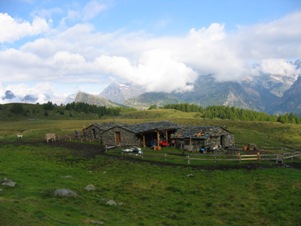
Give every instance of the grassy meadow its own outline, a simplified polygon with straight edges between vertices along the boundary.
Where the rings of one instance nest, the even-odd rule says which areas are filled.
[[[93,157],[85,157],[75,154],[74,150],[46,144],[43,138],[46,132],[55,132],[62,136],[66,134],[73,134],[74,129],[80,129],[97,121],[93,120],[49,120],[24,118],[14,121],[0,121],[0,181],[7,177],[17,183],[15,187],[7,187],[0,184],[0,225],[10,226],[19,225],[153,225],[299,225],[301,221],[301,173],[300,169],[278,166],[253,170],[242,169],[232,170],[199,170],[186,165],[168,166],[155,165],[146,162],[126,161],[110,155],[99,154]],[[224,126],[233,133],[238,147],[251,143],[256,143],[258,147],[269,152],[280,152],[301,149],[301,125],[260,122],[243,122],[239,121],[202,119],[195,113],[185,113],[172,110],[150,110],[125,113],[119,117],[100,119],[104,121],[117,121],[129,123],[148,121],[169,120],[177,123],[195,125],[217,125]],[[67,188],[77,193],[78,197],[60,198],[53,196],[54,189]],[[96,187],[95,191],[86,191],[85,187],[91,183]],[[22,142],[16,138],[16,133],[23,133]],[[118,205],[108,205],[109,200],[114,200]],[[295,160],[298,164],[301,160]]]

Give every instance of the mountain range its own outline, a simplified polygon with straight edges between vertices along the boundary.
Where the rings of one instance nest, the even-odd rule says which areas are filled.
[[[232,81],[220,82],[215,80],[214,75],[200,75],[193,85],[194,89],[192,91],[167,93],[163,92],[145,92],[145,88],[132,83],[112,83],[96,96],[85,92],[79,92],[75,95],[69,96],[64,103],[73,102],[83,102],[100,106],[112,107],[121,106],[127,106],[141,109],[145,109],[152,105],[163,106],[167,104],[188,103],[198,104],[204,107],[212,105],[220,105],[231,106],[265,112],[271,114],[291,112],[301,115],[301,74],[291,74],[287,73],[286,75],[272,74],[261,73],[256,76],[246,78],[240,81]],[[20,100],[24,102],[34,103],[38,98],[29,94],[23,97],[16,97],[11,91],[7,90],[2,96],[2,99]],[[294,64],[297,71],[301,71],[301,60],[295,60]],[[44,94],[45,99],[52,100],[50,95]]]

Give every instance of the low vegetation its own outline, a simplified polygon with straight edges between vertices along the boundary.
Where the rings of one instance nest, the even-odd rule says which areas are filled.
[[[17,185],[13,188],[1,186],[0,201],[0,225],[91,225],[95,224],[104,225],[260,225],[298,225],[301,219],[298,213],[301,209],[300,203],[301,193],[300,170],[284,168],[274,169],[211,171],[194,170],[188,167],[170,167],[120,160],[103,155],[99,155],[94,158],[85,158],[72,150],[39,144],[34,145],[26,144],[21,145],[8,144],[0,146],[0,178],[7,178],[16,181]],[[67,188],[77,193],[77,197],[54,198],[53,192],[59,188]],[[86,191],[85,187],[91,183],[95,186],[95,191]],[[117,205],[108,205],[112,199]]]
[[[301,207],[301,173],[300,168],[293,168],[272,163],[272,167],[256,167],[256,169],[216,169],[212,170],[195,168],[190,166],[180,158],[167,166],[163,164],[153,164],[149,162],[134,161],[135,159],[123,159],[114,152],[105,154],[100,151],[99,144],[82,144],[62,141],[56,144],[45,144],[44,135],[48,132],[54,132],[62,136],[73,133],[75,129],[79,130],[97,121],[112,121],[128,123],[167,120],[180,124],[193,125],[216,125],[225,127],[235,135],[235,139],[238,149],[249,143],[253,143],[266,152],[283,152],[301,149],[301,125],[286,123],[258,121],[246,121],[201,117],[199,112],[186,112],[173,109],[156,109],[141,111],[120,111],[119,116],[105,115],[101,117],[81,119],[81,114],[58,121],[53,114],[59,106],[52,110],[48,110],[50,116],[24,117],[9,120],[15,113],[10,112],[10,117],[1,115],[0,135],[0,225],[141,225],[298,225],[301,221],[300,213]],[[54,197],[54,191],[61,188],[67,188],[77,193],[78,197]],[[1,184],[5,177],[17,183],[15,187],[7,187]],[[147,150],[146,153],[153,152],[161,163],[166,161],[162,158],[163,152]],[[86,191],[85,187],[91,184],[95,186],[95,191]],[[22,141],[15,136],[19,133],[23,135]],[[7,112],[4,108],[2,104],[0,112]],[[300,166],[300,159],[293,162]],[[169,152],[176,152],[172,149],[165,149]],[[206,165],[220,163],[201,163]],[[87,116],[91,113],[81,113]],[[65,146],[67,143],[74,147]],[[240,163],[235,162],[228,165]]]

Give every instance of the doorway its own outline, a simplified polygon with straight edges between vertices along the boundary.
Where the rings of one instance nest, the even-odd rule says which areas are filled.
[[[121,133],[119,132],[115,132],[115,143],[116,145],[120,145],[121,141]]]

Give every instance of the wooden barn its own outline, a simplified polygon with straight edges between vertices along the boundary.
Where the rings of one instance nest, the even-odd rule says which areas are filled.
[[[202,148],[208,151],[212,151],[220,149],[225,149],[235,147],[234,139],[234,135],[223,127],[213,126],[183,126],[174,133],[171,138],[173,141],[174,146],[181,149],[185,149],[191,151],[198,151]]]

